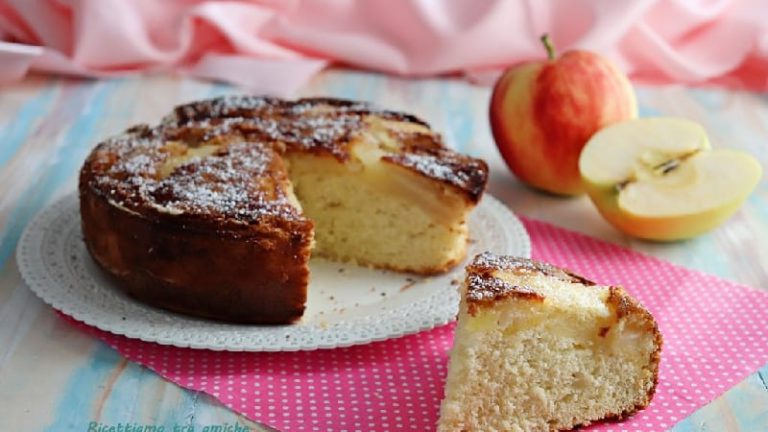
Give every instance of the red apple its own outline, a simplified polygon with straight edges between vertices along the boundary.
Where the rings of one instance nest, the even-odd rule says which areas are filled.
[[[587,51],[570,51],[557,58],[548,37],[544,35],[542,39],[549,56],[548,60],[521,64],[508,68],[495,84],[490,104],[490,124],[495,141],[504,160],[519,179],[529,185],[555,194],[568,195],[580,194],[585,191],[578,168],[579,155],[584,145],[595,132],[608,125],[637,116],[636,98],[629,80],[613,63],[596,53]]]

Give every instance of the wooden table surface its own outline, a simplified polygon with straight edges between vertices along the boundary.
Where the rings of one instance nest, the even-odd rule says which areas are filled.
[[[88,431],[90,422],[164,425],[167,431],[190,425],[201,431],[205,425],[256,425],[226,409],[207,396],[179,388],[137,364],[130,363],[106,345],[66,324],[23,285],[13,255],[21,231],[34,214],[58,197],[74,190],[79,166],[95,142],[140,121],[152,123],[179,102],[238,92],[235,87],[167,76],[149,77],[93,81],[38,77],[0,88],[0,431]],[[332,70],[319,75],[301,91],[300,95],[325,95],[370,100],[391,108],[415,112],[441,131],[450,147],[488,159],[492,172],[489,191],[517,213],[544,220],[680,264],[768,291],[768,182],[765,177],[745,205],[723,227],[693,240],[671,244],[655,244],[628,239],[603,222],[587,198],[562,199],[543,195],[521,186],[503,165],[490,136],[487,120],[489,89],[454,79],[407,80],[366,73]],[[637,86],[641,115],[680,115],[704,124],[714,146],[744,149],[759,158],[763,167],[768,167],[768,95],[718,90],[690,89],[678,86],[653,87]],[[676,426],[675,431],[768,431],[768,365]]]

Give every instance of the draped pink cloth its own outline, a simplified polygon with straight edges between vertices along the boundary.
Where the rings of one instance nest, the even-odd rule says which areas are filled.
[[[634,80],[722,85],[768,91],[768,0],[509,0],[362,0],[256,0],[252,1],[154,0],[0,0],[0,60],[0,82],[17,81],[31,71],[93,77],[113,76],[142,71],[172,71],[239,84],[254,91],[282,94],[293,92],[322,68],[334,64],[409,76],[460,74],[488,82],[509,64],[545,57],[538,37],[547,31],[560,50],[583,48],[598,51],[617,62]]]

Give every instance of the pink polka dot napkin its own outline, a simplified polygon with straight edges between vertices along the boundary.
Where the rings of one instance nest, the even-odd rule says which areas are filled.
[[[210,394],[235,411],[284,431],[434,431],[442,395],[448,352],[452,344],[453,324],[398,339],[341,349],[278,353],[237,353],[175,348],[121,337],[79,324],[116,349],[129,360],[140,363],[180,386]],[[648,408],[623,422],[595,425],[588,429],[599,431],[645,431],[666,430],[768,362],[768,294],[708,275],[690,270],[541,222],[528,220],[525,224],[531,237],[535,258],[566,267],[601,283],[622,285],[642,302],[656,317],[665,341],[656,396]]]

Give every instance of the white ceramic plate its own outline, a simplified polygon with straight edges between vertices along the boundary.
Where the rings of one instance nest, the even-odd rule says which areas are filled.
[[[20,240],[17,251],[18,266],[29,287],[48,304],[75,319],[109,332],[156,343],[193,348],[238,351],[286,351],[341,347],[387,339],[426,330],[450,322],[455,318],[458,303],[457,282],[463,278],[463,264],[446,274],[434,277],[423,277],[364,268],[316,259],[311,262],[311,279],[305,316],[297,324],[280,326],[235,325],[193,318],[157,309],[135,301],[118,290],[91,259],[81,238],[80,220],[77,197],[73,194],[65,197],[38,214],[26,228]],[[520,221],[506,207],[487,194],[470,218],[471,243],[468,258],[484,251],[530,257],[530,241]]]

